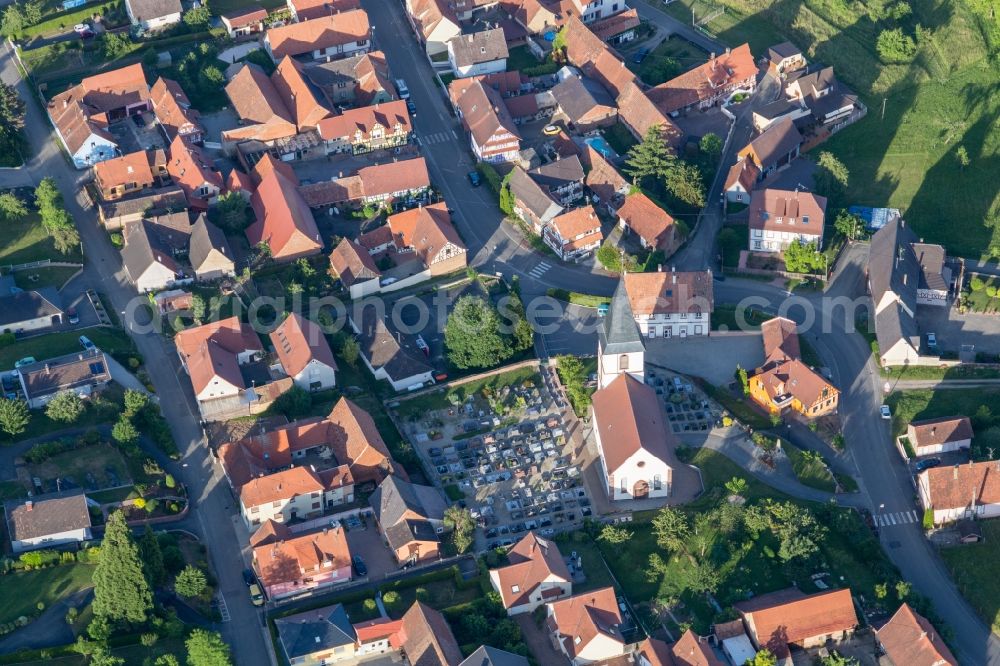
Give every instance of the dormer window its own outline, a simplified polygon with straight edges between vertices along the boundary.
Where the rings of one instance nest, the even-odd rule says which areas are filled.
[[[516,594],[520,592],[520,586],[515,584],[511,586],[511,592]]]
[[[809,216],[805,215],[802,218],[802,224],[807,225],[809,224]]]

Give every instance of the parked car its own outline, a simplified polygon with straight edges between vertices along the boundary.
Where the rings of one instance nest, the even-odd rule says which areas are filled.
[[[368,574],[367,566],[365,564],[361,556],[356,555],[352,557],[352,566],[358,576],[363,577],[367,576]]]
[[[469,180],[473,187],[478,187],[481,183],[481,177],[478,171],[471,171],[467,174]]]
[[[32,356],[27,356],[15,362],[15,369],[19,368],[36,363],[36,359]]]
[[[89,39],[93,37],[94,33],[91,27],[87,24],[76,24],[73,29],[76,34],[82,39]]]
[[[888,405],[883,404],[880,408],[880,412],[881,418],[886,420],[891,419],[891,411]]]
[[[558,135],[562,129],[557,125],[551,124],[543,127],[543,134],[551,136]]]
[[[86,350],[96,349],[96,346],[87,336],[81,335],[78,339],[79,344]]]
[[[938,466],[942,463],[941,459],[937,458],[929,458],[918,461],[915,465],[915,468],[918,473]]]
[[[395,80],[395,85],[400,99],[407,100],[411,96],[404,80],[400,78]]]
[[[603,317],[607,315],[609,311],[609,303],[600,303],[597,308],[597,312],[600,317]]]
[[[937,352],[938,348],[937,346],[936,335],[933,331],[926,334],[927,347],[929,351],[933,352]]]
[[[260,587],[255,583],[249,586],[249,592],[251,601],[254,606],[262,606],[264,603],[264,597]]]
[[[407,98],[406,105],[410,116],[417,116],[417,108],[413,101]]]
[[[70,308],[66,311],[67,315],[69,324],[74,324],[74,325],[79,323],[79,314],[75,308]]]
[[[254,573],[251,569],[247,568],[242,571],[242,576],[245,583],[248,587],[254,584],[256,581]]]

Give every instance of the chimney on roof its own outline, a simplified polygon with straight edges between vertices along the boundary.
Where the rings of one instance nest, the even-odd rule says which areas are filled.
[[[956,480],[958,479],[958,471],[959,467],[956,463],[953,468],[953,479]]]
[[[33,501],[31,500],[26,500],[25,505],[26,511],[30,512],[31,511],[33,510]]]
[[[49,363],[46,363],[44,367],[45,372],[47,375],[50,371],[50,367]]]

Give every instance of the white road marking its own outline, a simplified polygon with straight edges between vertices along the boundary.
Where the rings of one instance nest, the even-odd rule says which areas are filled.
[[[220,592],[217,597],[218,607],[220,614],[222,622],[229,622],[231,618],[225,599],[222,593]]]

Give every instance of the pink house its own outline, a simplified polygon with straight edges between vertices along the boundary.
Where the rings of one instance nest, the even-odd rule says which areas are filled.
[[[299,534],[294,533],[285,525],[267,520],[251,538],[254,568],[268,598],[272,600],[314,589],[351,581],[351,556],[344,530],[340,527]]]

